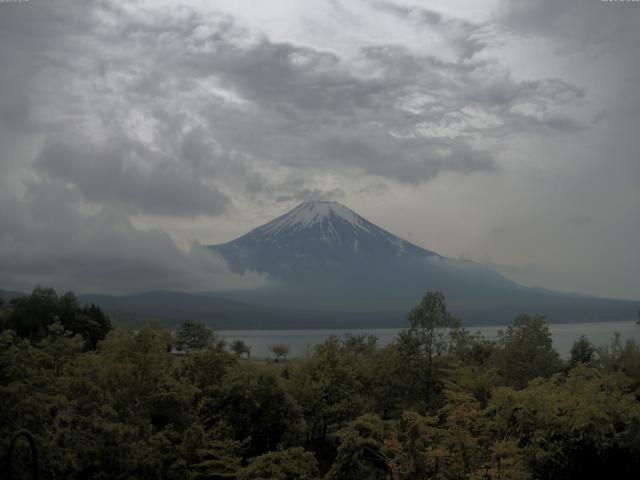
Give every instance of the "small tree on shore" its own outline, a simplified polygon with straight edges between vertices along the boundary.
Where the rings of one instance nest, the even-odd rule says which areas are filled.
[[[289,345],[281,343],[277,344],[275,344],[270,347],[270,349],[275,356],[276,356],[275,361],[278,362],[280,358],[282,358],[286,360],[289,353]]]
[[[246,344],[243,340],[239,339],[231,343],[230,347],[233,352],[239,356],[246,355],[247,359],[250,359],[251,355],[251,347]]]

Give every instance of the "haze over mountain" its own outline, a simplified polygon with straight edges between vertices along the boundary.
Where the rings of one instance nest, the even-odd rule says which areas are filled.
[[[272,280],[271,287],[227,293],[227,298],[274,307],[293,308],[326,313],[328,317],[349,319],[349,315],[366,316],[374,323],[401,323],[407,310],[429,289],[444,292],[453,313],[470,322],[499,323],[511,320],[514,315],[524,312],[548,315],[551,321],[587,321],[632,319],[635,313],[636,303],[559,293],[521,286],[483,265],[467,261],[450,259],[402,239],[368,221],[340,203],[324,201],[304,202],[289,212],[233,241],[209,247],[223,255],[232,270],[237,273],[253,271],[268,274]]]
[[[639,2],[489,0],[334,2],[275,1],[266,9],[238,0],[162,2],[38,0],[0,3],[0,58],[9,68],[0,69],[0,288],[26,292],[38,284],[76,292],[120,295],[167,290],[192,292],[260,287],[264,278],[233,273],[200,246],[225,243],[308,199],[336,199],[397,235],[449,258],[466,258],[489,265],[520,284],[633,300],[640,300],[640,175],[638,121],[640,117]]]
[[[217,328],[368,328],[405,325],[407,313],[426,291],[435,290],[444,293],[451,312],[466,324],[507,324],[519,313],[544,315],[552,322],[610,321],[635,319],[640,306],[638,302],[562,293],[521,286],[484,265],[464,260],[451,259],[405,240],[375,225],[340,203],[327,201],[310,201],[230,242],[207,247],[204,251],[223,257],[232,273],[238,275],[258,275],[269,278],[265,285],[257,288],[191,293],[166,290],[156,290],[121,296],[85,294],[78,296],[81,302],[98,304],[117,321],[141,323],[155,318],[173,324],[188,319],[203,321]],[[0,296],[7,299],[22,293],[0,290]]]

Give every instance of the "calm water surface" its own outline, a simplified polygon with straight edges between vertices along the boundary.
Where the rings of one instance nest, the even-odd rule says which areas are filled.
[[[246,342],[252,349],[252,357],[269,357],[273,356],[269,349],[272,344],[283,343],[288,345],[290,349],[290,357],[303,356],[315,345],[322,343],[331,335],[342,337],[348,334],[356,335],[369,334],[377,337],[379,346],[387,345],[393,341],[400,329],[396,328],[387,329],[366,329],[270,330],[224,330],[220,332],[224,339],[228,342],[240,339]],[[620,333],[622,339],[636,338],[640,342],[640,327],[633,321],[617,322],[555,324],[549,325],[554,347],[562,357],[568,357],[573,342],[585,334],[594,345],[601,346],[609,343],[616,332]],[[506,329],[505,325],[499,326],[467,327],[471,332],[479,331],[488,339],[495,340],[498,336],[498,331]]]

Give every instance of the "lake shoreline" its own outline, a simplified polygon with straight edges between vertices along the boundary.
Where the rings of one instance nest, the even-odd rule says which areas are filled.
[[[239,340],[243,341],[252,348],[252,355],[267,358],[273,356],[268,347],[276,343],[283,343],[289,345],[291,358],[304,356],[310,348],[323,342],[332,335],[342,337],[349,335],[374,335],[378,340],[378,346],[383,347],[391,343],[400,331],[408,327],[396,327],[394,328],[340,328],[308,329],[233,329],[217,330],[222,338],[228,342]],[[607,322],[560,323],[548,324],[554,347],[563,358],[568,357],[573,342],[584,335],[597,347],[601,347],[610,343],[616,332],[620,334],[622,341],[633,338],[640,342],[640,327],[634,320],[629,321]],[[505,329],[510,325],[500,324],[499,325],[465,326],[471,333],[479,332],[489,340],[496,340],[499,336],[499,331]]]

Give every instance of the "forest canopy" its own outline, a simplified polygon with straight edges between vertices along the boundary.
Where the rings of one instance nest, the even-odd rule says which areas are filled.
[[[228,345],[208,326],[187,321],[174,331],[152,323],[136,330],[121,324],[114,327],[98,306],[80,306],[72,292],[59,296],[53,290],[38,288],[31,295],[0,304],[0,457],[6,463],[11,437],[24,428],[33,434],[38,453],[40,478],[97,479],[328,479],[524,479],[633,478],[640,468],[640,347],[632,340],[623,343],[617,335],[606,347],[596,348],[584,337],[577,341],[568,359],[561,359],[554,350],[544,318],[520,315],[495,342],[465,328],[448,314],[443,295],[429,291],[408,316],[408,325],[389,346],[379,347],[372,336],[331,337],[303,358],[288,358],[280,345],[273,350],[277,360],[253,358],[245,344]],[[19,442],[12,456],[14,478],[30,478],[30,454],[25,442]]]

